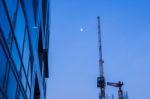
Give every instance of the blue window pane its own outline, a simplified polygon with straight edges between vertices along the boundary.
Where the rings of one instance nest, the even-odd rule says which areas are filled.
[[[28,77],[29,85],[31,85],[31,64],[30,62],[28,69],[29,67],[28,72]]]
[[[17,95],[16,99],[25,99],[22,92],[20,87],[19,86],[17,93]]]
[[[4,80],[6,68],[6,63],[7,59],[5,54],[4,51],[3,47],[2,46],[1,41],[0,44],[0,86],[1,88]]]
[[[35,21],[36,21],[37,13],[39,3],[38,5],[38,2],[40,1],[36,0],[31,1],[33,2],[33,6],[34,14]]]
[[[5,97],[3,92],[2,91],[1,89],[0,91],[0,99],[6,99],[6,97]]]
[[[22,51],[23,46],[23,42],[25,27],[25,21],[23,11],[21,6],[19,3],[19,6],[17,16],[15,27],[15,36],[17,40],[18,45],[20,50],[21,53]]]
[[[19,98],[20,99],[26,99],[24,98],[22,93],[20,93]]]
[[[23,59],[24,67],[27,75],[27,71],[29,62],[29,46],[28,33],[26,31],[25,37],[24,46]]]
[[[30,90],[28,86],[27,89],[27,98],[30,99]]]
[[[8,99],[15,99],[16,95],[17,83],[16,79],[11,69],[10,70],[8,78],[8,85],[7,83],[8,87],[7,85],[7,91]]]
[[[15,65],[15,66],[19,72],[20,68],[20,60],[17,48],[15,42],[13,42],[12,49],[11,53],[12,51],[12,55]]]
[[[10,32],[10,28],[8,27],[10,27],[7,17],[5,10],[3,5],[2,0],[0,0],[0,26],[2,30],[6,40],[7,40]]]
[[[23,69],[22,67],[21,74],[21,80],[24,88],[26,91],[26,81],[27,83],[25,73],[23,70]]]
[[[18,0],[4,0],[7,7],[7,11],[8,9],[9,16],[11,20],[11,22],[13,22],[15,13],[16,13],[17,9],[17,4]]]

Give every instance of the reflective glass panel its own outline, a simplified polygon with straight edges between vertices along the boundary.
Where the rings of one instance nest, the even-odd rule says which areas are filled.
[[[23,70],[23,69],[22,67],[21,74],[21,80],[24,88],[26,91],[26,81],[27,83],[26,79],[25,74]]]
[[[19,96],[19,99],[25,99],[23,96],[22,92]]]
[[[30,99],[30,90],[28,85],[27,90],[27,95],[28,99]]]
[[[31,84],[31,64],[30,62],[28,69],[29,67],[28,72],[28,79],[30,86]]]
[[[7,17],[5,10],[3,5],[2,0],[0,0],[0,26],[4,35],[7,41],[10,31],[10,28],[8,27],[10,27]]]
[[[25,27],[25,20],[22,8],[20,4],[19,4],[17,16],[15,27],[15,36],[17,40],[18,45],[20,50],[21,53],[22,51],[23,46],[23,42]]]
[[[1,88],[4,80],[6,69],[6,65],[7,59],[2,45],[0,41],[0,86]]]
[[[10,69],[8,78],[8,82],[7,91],[8,99],[15,99],[16,95],[17,83],[16,79],[11,69]]]
[[[17,9],[17,4],[18,0],[4,0],[7,7],[7,11],[8,9],[9,16],[11,20],[11,22],[13,22],[15,13],[16,13]]]
[[[18,90],[17,99],[25,99],[20,89]]]
[[[29,46],[28,33],[26,31],[25,37],[24,46],[23,59],[24,67],[27,75],[27,71],[29,62]]]
[[[38,6],[38,2],[40,1],[36,0],[31,1],[33,2],[33,7],[35,20],[36,21],[37,14]]]
[[[14,41],[12,47],[11,51],[12,49],[11,53],[12,51],[12,56],[16,67],[19,72],[20,68],[20,60],[17,48],[15,42]]]

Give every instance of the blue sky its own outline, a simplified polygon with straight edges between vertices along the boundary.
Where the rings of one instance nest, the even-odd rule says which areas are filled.
[[[96,17],[99,15],[101,18],[101,23],[103,58],[105,62],[104,65],[104,72],[106,81],[116,82],[120,80],[124,82],[123,90],[128,92],[130,99],[150,99],[150,90],[149,92],[150,84],[150,0],[85,0],[51,0],[51,33],[49,61],[49,66],[50,76],[48,80],[47,97],[49,99],[98,99],[99,90],[96,86],[96,80],[99,75],[98,57],[97,22]],[[116,97],[118,89],[106,85],[106,93],[110,95],[114,94]],[[84,29],[82,33],[80,30],[80,27]]]

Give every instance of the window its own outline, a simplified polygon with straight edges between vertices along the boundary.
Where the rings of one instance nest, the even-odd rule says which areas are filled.
[[[6,94],[0,87],[0,99],[7,99]]]
[[[42,34],[41,27],[39,31],[39,35],[38,48],[38,52],[39,60],[40,70],[42,74],[42,68],[44,64],[43,61],[43,45],[42,38]]]
[[[28,68],[28,80],[30,86],[31,84],[31,63],[30,61]]]
[[[45,76],[43,77],[48,77],[49,76],[48,73],[48,53],[47,49],[44,49],[43,47],[42,34],[41,27],[39,31],[39,36],[38,47],[38,51],[39,61],[40,69],[41,73]],[[41,71],[45,70],[44,71],[44,72]]]
[[[10,26],[7,18],[8,18],[5,11],[2,1],[3,0],[0,0],[0,26],[4,35],[4,36],[7,41],[10,31]]]
[[[49,48],[49,40],[50,28],[49,29],[50,25],[50,22],[49,17],[50,19],[49,11],[50,7],[49,9],[49,5],[47,9],[47,14],[46,27],[46,32],[45,30],[46,36],[45,35],[46,41],[46,48]]]
[[[8,84],[7,82],[8,87],[7,85],[7,91],[8,99],[15,99],[16,95],[17,83],[16,79],[12,70],[10,68],[8,79]]]
[[[27,30],[26,31],[24,43],[24,47],[23,58],[23,62],[26,74],[27,74],[27,72],[29,61],[29,57],[30,53],[29,48],[29,40]]]
[[[25,99],[22,93],[21,92],[18,99]]]
[[[17,11],[17,4],[18,0],[4,0],[7,7],[7,11],[8,11],[11,22],[13,23],[16,11]]]
[[[47,89],[46,83],[44,83],[44,95],[46,98],[46,87]]]
[[[47,15],[46,17],[47,7],[47,0],[42,0],[42,8],[43,20],[44,32],[45,34],[45,29],[46,21]]]
[[[22,51],[23,45],[23,41],[25,29],[25,20],[22,8],[20,4],[19,5],[16,19],[15,30],[15,36],[17,40],[18,45],[20,50],[21,53]]]
[[[38,0],[33,0],[32,3],[33,1],[33,7],[34,13],[35,23],[36,21],[37,14],[38,6]]]
[[[34,99],[40,99],[40,93],[38,81],[37,76],[36,77],[35,81],[35,85],[34,89],[35,87],[34,92]]]
[[[48,53],[47,49],[43,49],[43,52],[44,56],[43,54],[44,58],[43,56],[44,62],[44,77],[49,77],[49,73],[48,70],[49,72],[48,67]]]
[[[0,99],[3,99],[4,95],[1,89],[0,90]]]
[[[26,89],[26,82],[27,82],[24,70],[23,69],[22,67],[21,72],[21,79],[24,89],[25,91]]]
[[[20,88],[18,88],[17,94],[17,98],[15,99],[25,99],[22,93]]]
[[[4,80],[6,70],[6,66],[7,58],[4,51],[3,47],[0,40],[0,86],[2,89]]]
[[[27,98],[30,99],[30,90],[28,85],[27,88]]]
[[[12,52],[11,50],[12,55],[15,65],[15,66],[19,72],[20,70],[20,59],[16,45],[15,41],[14,43],[13,41],[12,50],[11,48]]]

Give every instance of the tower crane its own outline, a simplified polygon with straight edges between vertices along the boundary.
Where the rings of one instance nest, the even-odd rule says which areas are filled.
[[[123,99],[123,91],[122,90],[123,82],[119,81],[118,83],[107,82],[107,86],[108,85],[115,87],[118,87],[119,88],[118,93],[119,99]]]
[[[103,68],[103,64],[104,62],[102,58],[102,50],[101,37],[100,23],[100,18],[98,15],[97,17],[98,31],[98,35],[99,49],[99,67],[100,75],[101,76],[97,77],[97,87],[101,88],[100,89],[99,99],[105,99],[105,80]]]

